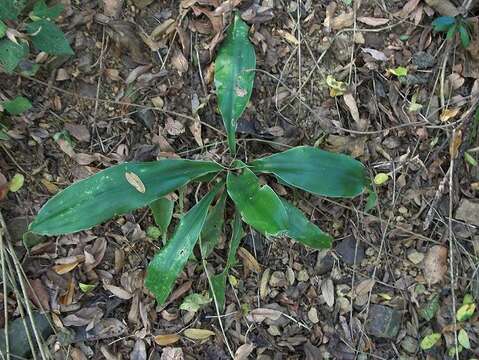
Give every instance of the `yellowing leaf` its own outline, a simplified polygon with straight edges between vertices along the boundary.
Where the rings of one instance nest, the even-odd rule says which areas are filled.
[[[166,334],[162,335],[158,335],[154,337],[154,339],[155,343],[161,346],[165,346],[173,344],[177,342],[180,338],[180,336],[175,334]]]
[[[193,294],[188,295],[180,306],[180,309],[193,312],[197,312],[202,306],[207,304],[211,302],[212,300],[208,295],[208,293],[202,294],[193,293]]]
[[[137,191],[141,193],[145,193],[146,189],[145,186],[139,177],[139,176],[132,172],[125,172],[125,177],[129,184],[131,184]]]
[[[449,148],[450,155],[452,159],[453,159],[457,158],[461,144],[462,144],[462,131],[460,130],[454,130],[452,136],[452,137]]]
[[[439,333],[433,333],[429,335],[428,335],[421,340],[420,346],[422,350],[428,350],[435,346],[438,341],[440,340],[442,335]]]
[[[465,304],[463,305],[457,310],[456,317],[458,321],[465,321],[471,318],[475,312],[476,306],[473,302],[472,304]]]
[[[389,175],[385,173],[379,173],[375,176],[374,181],[374,183],[379,186],[385,183],[389,180]]]
[[[16,173],[9,183],[9,189],[11,192],[15,192],[21,189],[24,183],[24,177],[22,174]]]
[[[455,117],[459,113],[460,109],[461,108],[448,108],[443,110],[440,116],[440,120],[443,122],[447,122],[451,119]]]
[[[469,337],[467,333],[464,329],[461,329],[458,334],[458,340],[459,344],[463,346],[466,349],[471,349]]]
[[[404,67],[400,66],[396,68],[394,68],[388,69],[388,72],[398,77],[403,77],[407,75],[408,71],[408,69]]]
[[[347,89],[347,84],[343,82],[339,81],[336,80],[332,75],[328,75],[326,79],[326,83],[330,89],[330,96],[334,97],[343,95]]]
[[[203,340],[215,335],[216,334],[212,331],[204,329],[200,329],[191,328],[184,330],[184,335],[189,338],[193,340]]]
[[[79,286],[80,290],[84,293],[88,293],[93,290],[96,286],[95,284],[89,284],[81,283],[80,281]]]

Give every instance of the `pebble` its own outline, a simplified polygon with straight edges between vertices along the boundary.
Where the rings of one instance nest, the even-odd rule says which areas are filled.
[[[335,250],[341,257],[344,262],[352,266],[355,262],[356,257],[356,264],[358,264],[364,259],[365,255],[364,248],[361,243],[357,243],[357,252],[356,249],[356,240],[352,237],[348,237],[347,239],[343,240],[336,246]]]
[[[396,337],[399,331],[402,317],[399,311],[384,305],[371,305],[369,311],[369,315],[366,324],[366,332],[370,335],[382,338],[392,339]]]
[[[417,265],[422,262],[425,256],[423,253],[418,252],[415,250],[414,250],[408,254],[407,257],[413,264]]]

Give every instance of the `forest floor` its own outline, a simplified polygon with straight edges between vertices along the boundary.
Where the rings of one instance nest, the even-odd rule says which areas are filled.
[[[105,0],[102,8],[97,1],[62,1],[66,9],[59,21],[75,52],[75,56],[48,58],[35,78],[0,74],[0,96],[7,99],[20,94],[30,99],[34,107],[22,115],[5,119],[10,139],[0,142],[0,173],[9,181],[17,172],[26,178],[23,187],[0,201],[4,234],[0,249],[7,268],[19,277],[17,291],[3,293],[0,326],[16,326],[15,341],[25,341],[21,314],[29,309],[34,315],[43,351],[35,350],[35,359],[176,359],[228,359],[236,352],[235,359],[479,359],[479,316],[473,305],[479,302],[479,153],[477,104],[479,100],[479,35],[475,4],[455,4],[471,21],[472,43],[465,49],[457,38],[434,32],[430,23],[440,15],[449,15],[448,1],[348,1],[218,0]],[[227,288],[225,314],[219,320],[212,300],[191,312],[179,308],[194,293],[208,296],[208,280],[200,261],[189,261],[166,305],[159,307],[144,286],[145,268],[162,243],[149,237],[146,231],[154,219],[145,208],[77,234],[36,239],[27,251],[22,241],[28,225],[44,203],[63,188],[102,169],[126,161],[144,161],[168,158],[210,159],[221,161],[227,154],[227,146],[212,79],[215,55],[235,8],[251,27],[250,38],[256,49],[257,67],[252,99],[238,125],[239,157],[250,160],[298,145],[309,145],[351,155],[365,164],[377,184],[378,204],[369,212],[365,212],[366,198],[338,199],[315,197],[273,183],[275,190],[292,201],[335,239],[332,250],[314,251],[286,238],[266,238],[247,227]],[[226,226],[220,246],[207,261],[214,272],[225,265],[231,227]],[[177,200],[172,230],[183,212],[193,205],[196,187],[192,185]],[[348,85],[343,93],[331,95],[331,78]],[[472,318],[457,316],[458,310],[472,312]],[[264,309],[280,310],[279,319]]]

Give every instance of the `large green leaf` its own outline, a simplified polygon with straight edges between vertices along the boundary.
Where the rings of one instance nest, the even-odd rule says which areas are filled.
[[[438,32],[445,32],[449,30],[450,28],[456,24],[456,20],[454,17],[450,16],[443,16],[436,18],[432,23],[433,29]]]
[[[7,39],[2,39],[0,42],[0,63],[7,74],[9,74],[13,72],[21,60],[25,58],[28,54],[28,45],[21,41],[17,44]]]
[[[265,235],[278,235],[285,232],[288,222],[288,216],[281,200],[273,190],[268,185],[260,186],[258,179],[251,170],[246,167],[240,170],[241,174],[237,175],[229,171],[227,178],[227,190],[229,195],[240,212],[244,221]]]
[[[236,152],[235,133],[237,126],[237,121],[248,104],[252,92],[255,74],[256,60],[254,48],[249,40],[248,35],[249,28],[237,13],[227,33],[226,38],[220,48],[215,63],[215,83],[219,107],[227,133],[230,151],[234,154]]]
[[[208,173],[219,172],[222,168],[213,162],[168,159],[153,162],[137,163],[126,163],[109,168],[98,173],[89,178],[75,183],[58,194],[48,201],[30,226],[30,231],[44,235],[56,235],[88,229],[117,215],[123,214],[146,205],[195,179]]]
[[[230,268],[236,264],[236,253],[239,246],[241,240],[244,234],[243,229],[241,223],[241,216],[237,211],[234,218],[232,222],[232,234],[230,243],[229,248],[227,261],[226,265],[224,269],[221,273],[211,276],[211,289],[218,305],[219,311],[221,314],[224,311],[225,305],[226,281],[228,274]]]
[[[223,228],[224,220],[225,203],[226,203],[227,194],[225,191],[220,198],[217,203],[209,213],[203,229],[201,235],[200,244],[200,248],[202,256],[205,259],[210,255],[219,242]]]
[[[316,249],[330,248],[332,238],[327,234],[321,231],[317,226],[312,223],[296,208],[286,201],[282,199],[267,185],[260,187],[259,180],[249,168],[243,168],[241,175],[228,174],[227,182],[228,192],[241,214],[244,221],[265,235],[285,235],[290,237],[301,243]]]
[[[63,12],[64,8],[63,4],[57,4],[51,7],[48,7],[44,0],[38,0],[35,4],[32,13],[33,17],[48,19],[54,19],[56,18]]]
[[[73,55],[74,53],[69,44],[69,43],[60,28],[50,21],[43,19],[27,24],[27,31],[30,35],[34,46],[39,50],[52,55]]]
[[[24,1],[6,0],[0,0],[0,20],[16,20],[23,6],[20,6],[23,2]]]
[[[253,161],[250,165],[253,171],[263,173],[272,173],[283,182],[291,186],[296,187],[314,194],[333,197],[353,197],[359,195],[369,183],[365,168],[360,162],[346,155],[328,152],[313,147],[305,146],[300,146],[274,155]]]
[[[148,266],[145,282],[146,287],[154,294],[156,299],[159,304],[163,304],[169,295],[174,285],[176,279],[188,260],[199,237],[207,216],[209,206],[223,184],[220,183],[207,195],[184,215],[174,233],[173,237],[169,240],[166,246],[157,253]]]
[[[301,243],[316,249],[326,249],[331,247],[332,240],[331,236],[323,232],[320,228],[309,221],[302,212],[287,201],[283,199],[281,199],[288,214],[288,222],[289,226],[287,228],[286,234],[290,237]]]

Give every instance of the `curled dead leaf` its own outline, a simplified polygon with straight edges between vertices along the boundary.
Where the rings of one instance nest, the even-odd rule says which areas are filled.
[[[146,190],[145,186],[139,177],[139,176],[132,172],[125,172],[125,177],[129,184],[133,186],[137,191],[141,193],[145,193],[147,191]]]
[[[133,294],[122,288],[117,286],[106,284],[104,284],[103,287],[117,297],[124,300],[128,300],[132,298],[133,296]]]
[[[448,250],[446,247],[439,245],[435,245],[430,248],[427,252],[424,261],[424,274],[427,281],[429,285],[433,285],[442,281],[447,271],[447,264]]]
[[[173,344],[177,342],[180,338],[180,336],[176,334],[165,334],[161,335],[158,335],[154,337],[154,339],[155,343],[161,346],[165,346]]]
[[[264,308],[256,308],[249,312],[247,316],[248,321],[259,323],[263,322],[265,319],[269,319],[273,321],[277,320],[281,317],[282,313],[280,311],[272,309]]]
[[[240,247],[237,252],[238,256],[242,259],[245,266],[251,270],[252,270],[258,273],[261,272],[261,267],[260,265],[255,258],[248,250],[243,247]]]

